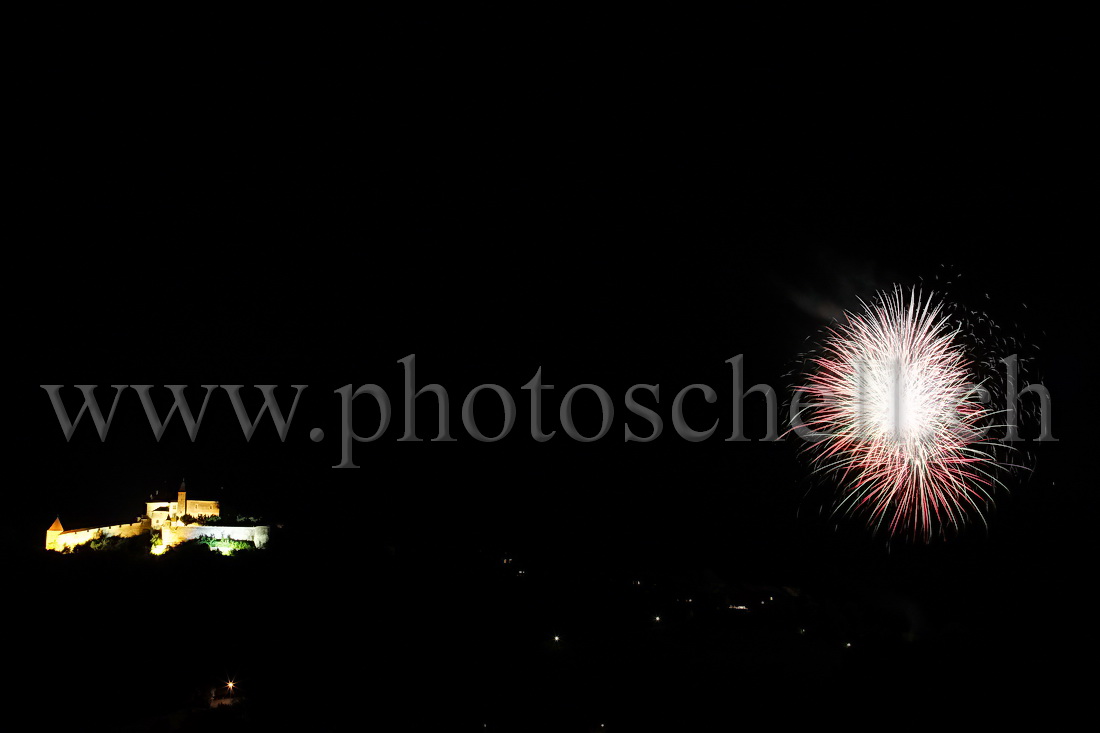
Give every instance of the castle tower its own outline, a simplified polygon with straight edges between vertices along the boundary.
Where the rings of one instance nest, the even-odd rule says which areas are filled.
[[[185,480],[183,480],[178,492],[177,507],[177,513],[180,518],[189,513],[187,510],[186,487]]]
[[[57,537],[65,530],[60,522],[58,517],[46,532],[46,544],[45,546],[47,550],[56,550],[56,543]]]

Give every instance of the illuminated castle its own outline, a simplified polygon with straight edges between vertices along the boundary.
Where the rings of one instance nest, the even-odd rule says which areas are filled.
[[[187,499],[186,484],[182,482],[175,501],[147,501],[145,515],[130,523],[65,530],[58,517],[46,532],[46,549],[60,552],[99,538],[108,537],[132,537],[147,532],[159,531],[161,543],[151,549],[156,554],[160,554],[170,547],[186,541],[205,537],[223,540],[249,541],[262,548],[267,541],[269,526],[246,526],[204,525],[198,523],[202,518],[220,516],[219,501]]]

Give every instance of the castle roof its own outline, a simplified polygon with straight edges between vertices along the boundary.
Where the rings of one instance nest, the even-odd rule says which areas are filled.
[[[58,517],[50,527],[48,531],[65,531]]]

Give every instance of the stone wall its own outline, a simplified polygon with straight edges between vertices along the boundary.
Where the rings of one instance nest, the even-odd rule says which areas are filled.
[[[264,546],[268,539],[269,526],[232,527],[217,525],[210,526],[192,526],[174,527],[166,526],[162,527],[162,545],[171,546],[187,541],[205,537],[243,541],[252,541],[258,548]]]
[[[54,545],[51,549],[59,551],[79,545],[101,537],[130,537],[138,535],[148,530],[150,526],[149,521],[141,521],[132,523],[92,528],[86,528],[64,531],[58,534],[54,540]]]

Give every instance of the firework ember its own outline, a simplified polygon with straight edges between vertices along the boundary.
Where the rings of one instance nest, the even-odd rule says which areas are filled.
[[[892,535],[906,534],[926,541],[946,527],[958,528],[972,515],[979,517],[990,500],[997,463],[981,436],[992,412],[985,405],[987,394],[975,382],[975,373],[962,345],[961,334],[934,299],[896,289],[879,295],[858,313],[850,313],[829,332],[801,390],[808,396],[800,415],[804,426],[817,435],[810,448],[817,470],[837,476],[842,492],[837,511],[867,514],[874,529],[884,528]]]

